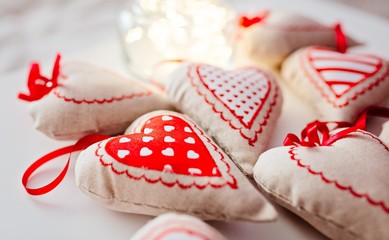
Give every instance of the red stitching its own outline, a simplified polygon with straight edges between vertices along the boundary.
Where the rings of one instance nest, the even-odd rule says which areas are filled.
[[[263,131],[263,127],[267,126],[267,121],[270,117],[270,115],[273,111],[273,107],[277,104],[277,100],[279,92],[278,86],[275,85],[275,92],[272,103],[271,102],[270,107],[267,112],[263,120],[259,125],[259,129],[255,131],[255,135],[254,138],[250,138],[250,137],[245,135],[242,131],[243,127],[239,128],[232,125],[231,120],[226,119],[223,115],[223,111],[217,111],[214,104],[209,101],[205,95],[200,92],[199,88],[200,86],[195,84],[194,82],[194,78],[191,76],[190,71],[190,67],[188,67],[188,70],[187,75],[193,87],[195,87],[196,91],[198,95],[202,96],[205,101],[207,104],[212,106],[212,110],[217,114],[219,114],[220,118],[224,121],[228,123],[231,128],[235,130],[239,130],[240,135],[245,139],[249,141],[248,142],[250,146],[254,146],[254,144],[258,139],[258,134],[259,134]],[[262,72],[268,79],[272,79],[267,73],[263,72]],[[270,94],[270,89],[269,92]]]
[[[369,85],[361,90],[354,93],[356,94],[350,98],[346,98],[346,102],[342,104],[338,104],[334,101],[331,100],[329,95],[325,93],[325,92],[324,88],[319,85],[314,79],[315,77],[311,74],[309,72],[307,68],[308,67],[304,65],[304,58],[310,52],[308,51],[314,49],[313,48],[307,49],[305,54],[301,54],[300,59],[300,64],[302,67],[304,72],[313,85],[319,90],[320,94],[324,97],[326,101],[334,107],[337,108],[341,108],[346,106],[352,101],[356,100],[359,96],[364,95],[367,91],[371,91],[374,87],[376,87],[382,83],[389,75],[389,68],[387,68],[386,72],[374,82]],[[320,79],[323,81],[321,77],[319,74]],[[308,58],[309,60],[309,55]]]
[[[220,155],[220,160],[226,165],[227,169],[226,174],[232,178],[232,182],[226,182],[222,184],[214,184],[209,181],[203,185],[199,185],[195,182],[190,185],[183,185],[177,180],[171,183],[167,183],[160,177],[155,180],[150,179],[144,174],[138,177],[130,174],[127,169],[123,171],[117,171],[114,167],[112,163],[106,163],[102,160],[103,155],[99,155],[98,151],[101,149],[101,142],[98,143],[98,147],[95,151],[95,156],[98,157],[101,164],[106,167],[110,167],[113,172],[118,175],[126,174],[128,178],[136,180],[144,179],[146,182],[154,184],[155,183],[160,182],[168,187],[172,187],[177,184],[180,188],[185,189],[190,188],[194,186],[201,190],[208,186],[215,188],[221,188],[228,184],[231,188],[236,189],[238,188],[236,180],[234,176],[230,172],[231,169],[229,164],[225,161],[224,156],[218,149],[218,147],[214,144],[211,141],[208,137],[204,135],[204,132],[200,129],[194,124],[193,124],[196,129],[200,132],[202,136],[206,138],[207,142],[211,144],[216,152]],[[191,176],[194,177],[196,176]]]
[[[326,183],[327,184],[332,184],[337,188],[342,191],[347,191],[357,198],[365,198],[368,203],[373,206],[379,206],[384,211],[388,214],[389,214],[389,206],[386,206],[386,205],[383,201],[375,200],[366,193],[359,193],[351,186],[346,186],[339,183],[338,180],[334,179],[332,180],[324,176],[324,173],[321,171],[316,171],[312,169],[311,170],[311,166],[301,163],[301,159],[297,158],[297,153],[295,153],[295,149],[299,147],[296,146],[292,146],[288,152],[290,155],[290,159],[297,162],[297,164],[299,167],[307,169],[308,172],[313,175],[318,175],[321,177],[322,181]],[[385,150],[389,152],[388,148],[382,141],[371,134],[366,132],[360,131],[358,131],[358,132],[366,135],[378,141],[385,149]]]
[[[99,99],[91,99],[93,100],[81,99],[69,98],[65,96],[60,94],[57,90],[54,90],[53,93],[56,97],[65,101],[66,102],[72,102],[76,104],[83,104],[81,103],[92,104],[96,103],[98,104],[111,103],[117,101],[121,101],[126,99],[130,99],[138,97],[147,96],[151,95],[152,93],[151,91],[147,91],[142,93],[136,93],[129,95],[124,95],[120,97],[115,97]]]

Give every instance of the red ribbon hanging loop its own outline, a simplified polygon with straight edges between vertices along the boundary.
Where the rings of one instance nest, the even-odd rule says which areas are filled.
[[[32,195],[42,195],[51,191],[61,183],[65,176],[69,167],[71,157],[71,153],[82,150],[93,144],[97,142],[108,138],[110,136],[96,134],[92,134],[84,137],[79,140],[73,145],[61,148],[47,154],[43,156],[37,160],[31,165],[27,169],[23,175],[22,179],[22,183],[27,192]],[[48,162],[52,161],[61,156],[66,155],[64,154],[69,154],[68,159],[66,164],[58,176],[54,180],[47,184],[41,187],[37,188],[31,188],[27,186],[31,175],[35,173],[38,169]]]

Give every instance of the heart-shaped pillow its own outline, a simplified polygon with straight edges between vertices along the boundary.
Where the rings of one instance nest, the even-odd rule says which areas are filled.
[[[314,45],[333,47],[337,47],[336,32],[334,27],[325,26],[310,18],[294,13],[275,11],[273,10],[260,13],[252,18],[241,19],[241,36],[238,42],[238,48],[252,59],[272,67],[276,67],[280,65],[285,58],[291,53],[303,47]],[[353,46],[358,44],[352,39],[347,37],[348,46]]]
[[[260,153],[266,149],[272,132],[281,110],[282,100],[281,94],[276,82],[271,74],[256,68],[246,68],[230,71],[209,65],[192,63],[184,64],[171,74],[171,78],[167,87],[168,96],[175,107],[195,120],[218,144],[246,174],[251,175],[253,167]]]
[[[311,105],[319,115],[320,119],[332,121],[354,121],[358,114],[368,107],[381,102],[384,97],[386,97],[389,90],[389,66],[387,62],[381,58],[373,55],[350,53],[340,53],[331,49],[319,47],[309,47],[300,50],[294,53],[284,62],[281,73],[284,81],[290,86],[290,88]]]
[[[389,235],[389,180],[388,176],[389,168],[389,148],[379,139],[370,133],[360,130],[353,132],[341,132],[337,131],[330,134],[332,142],[323,146],[319,145],[309,147],[296,144],[289,146],[275,148],[267,151],[261,155],[254,169],[254,177],[258,185],[277,202],[303,218],[320,231],[332,239],[386,239]],[[342,137],[333,138],[335,134]]]
[[[227,240],[217,230],[205,223],[199,219],[192,216],[181,214],[171,213],[167,213],[159,216],[154,219],[141,228],[130,240],[169,240],[167,239],[176,240],[197,240],[201,239],[208,240]]]
[[[33,65],[28,83],[31,92],[28,96],[21,94],[23,98],[31,102],[29,105],[29,111],[34,120],[35,127],[50,137],[57,139],[77,139],[81,137],[92,133],[115,134],[123,133],[130,123],[141,115],[150,111],[161,109],[171,109],[171,105],[163,96],[140,83],[123,78],[112,72],[89,64],[77,62],[71,62],[64,64],[60,69],[58,60],[51,80],[40,75],[38,65]]]
[[[117,211],[154,215],[172,211],[195,215],[203,219],[224,220],[238,219],[256,221],[273,220],[276,214],[273,208],[251,184],[238,169],[234,164],[204,132],[183,115],[177,113],[165,111],[158,111],[144,115],[132,124],[125,135],[114,137],[95,144],[89,147],[80,154],[76,166],[76,183],[84,193],[106,206]]]

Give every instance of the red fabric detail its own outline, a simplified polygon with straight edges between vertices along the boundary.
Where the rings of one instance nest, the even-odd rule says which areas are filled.
[[[244,28],[248,28],[255,24],[262,23],[268,16],[270,12],[268,11],[264,11],[260,13],[252,17],[251,17],[244,15],[239,17],[239,26]]]
[[[181,227],[173,227],[169,228],[160,233],[159,235],[152,239],[155,240],[161,240],[168,239],[169,237],[169,235],[171,235],[175,233],[181,233],[181,235],[184,234],[191,238],[195,238],[200,240],[210,240],[209,238],[201,233],[197,232]]]
[[[313,51],[317,50],[332,53],[336,53],[338,52],[325,48],[316,47],[308,49],[306,55],[302,54],[300,58],[300,63],[305,73],[310,80],[313,84],[319,91],[321,95],[325,98],[327,102],[336,108],[341,108],[347,106],[352,101],[356,100],[360,96],[364,95],[366,92],[370,91],[375,87],[379,86],[389,75],[389,68],[380,76],[373,82],[359,91],[354,91],[352,96],[342,100],[343,103],[338,103],[337,99],[341,99],[346,92],[353,91],[354,87],[363,82],[367,81],[376,76],[378,72],[382,69],[383,65],[383,60],[377,56],[364,54],[344,54],[340,57],[328,58],[318,57],[320,58],[314,58],[311,56]],[[351,63],[356,62],[358,63],[358,61],[352,59],[352,56],[365,56],[375,58],[379,61],[379,64],[375,64],[376,69],[374,72],[368,73],[367,72],[350,69],[340,68],[315,68],[313,65],[313,60],[340,60]],[[364,77],[357,81],[342,84],[347,87],[342,93],[338,93],[334,91],[334,84],[337,83],[327,79],[323,76],[323,72],[330,70],[337,70],[345,72],[364,73]],[[326,93],[326,91],[321,84],[316,81],[316,76],[321,79],[325,84],[331,92],[335,98],[333,101],[330,95]],[[317,74],[315,77],[310,70],[304,63],[304,59],[308,59],[309,65],[310,68],[314,69]],[[364,62],[359,62],[367,65],[371,65],[371,64]]]
[[[91,134],[93,135],[88,135],[84,137],[79,140],[73,145],[58,149],[43,156],[30,165],[24,173],[22,179],[22,183],[25,189],[29,194],[34,195],[41,195],[49,192],[61,183],[67,172],[69,165],[71,157],[71,153],[82,150],[94,143],[102,140],[108,138],[108,136],[95,134]],[[61,156],[66,154],[70,154],[69,155],[67,162],[63,169],[57,177],[51,182],[41,187],[37,188],[31,188],[27,186],[30,178],[32,174],[33,174],[46,163],[52,161]]]
[[[194,131],[189,124],[179,118],[172,116],[173,120],[163,121],[161,117],[157,117],[151,118],[149,123],[144,124],[141,131],[144,133],[134,133],[111,139],[105,146],[106,152],[117,161],[126,165],[141,168],[159,171],[164,171],[164,166],[169,166],[167,170],[177,174],[201,176],[221,176],[221,175],[212,157],[204,144]],[[149,134],[145,133],[145,129],[154,129]],[[189,169],[196,169],[199,173],[191,173]],[[190,132],[183,131],[190,128]],[[122,138],[126,141],[121,143]],[[168,132],[163,128],[167,128]],[[190,143],[185,142],[186,139]]]
[[[102,142],[100,142],[95,152],[101,164],[106,167],[110,167],[114,173],[120,175],[125,174],[129,179],[139,180],[143,179],[148,182],[153,184],[159,182],[169,187],[178,186],[183,189],[187,189],[194,186],[199,189],[203,189],[208,186],[215,188],[220,188],[227,185],[234,189],[238,188],[236,180],[230,172],[230,165],[225,161],[224,156],[216,145],[212,143],[210,139],[206,137],[202,131],[195,126],[191,127],[185,120],[175,116],[164,115],[151,118],[145,123],[135,129],[141,128],[139,132],[116,137],[108,141],[104,147]],[[217,154],[218,163],[223,165],[223,171],[219,168],[209,150]],[[168,173],[172,175],[169,182],[164,180],[163,175]],[[123,170],[123,165],[119,168],[115,167],[115,162],[129,166]],[[189,182],[181,182],[180,177],[193,178]],[[207,148],[200,136],[206,139],[207,143],[211,145],[212,149]],[[135,172],[132,168],[143,169],[143,173]],[[172,119],[165,121],[161,118],[167,116]],[[108,158],[113,158],[106,160],[104,152],[108,154]],[[164,174],[155,174],[155,171],[164,172]],[[218,179],[220,181],[211,181],[213,180]],[[175,138],[173,143],[171,138]],[[170,156],[173,152],[175,156]],[[169,136],[168,140],[164,139]],[[196,133],[200,131],[200,135]],[[195,179],[198,178],[199,182]]]
[[[103,104],[108,103],[119,102],[125,100],[127,100],[139,97],[143,97],[151,95],[153,93],[149,90],[141,93],[135,93],[118,97],[105,98],[97,99],[78,99],[71,97],[67,97],[56,90],[54,90],[53,93],[56,97],[65,101],[66,102],[71,102],[77,104]]]
[[[343,31],[340,23],[337,23],[334,28],[335,33],[335,37],[337,49],[339,52],[344,53],[346,52],[348,47],[347,38]]]
[[[209,65],[198,65],[196,68],[197,75],[202,85],[195,84],[196,79],[191,73],[191,69],[189,66],[187,74],[192,84],[196,89],[197,93],[204,98],[204,100],[207,104],[212,106],[212,110],[219,115],[222,120],[227,122],[232,129],[239,130],[240,134],[243,138],[247,139],[250,146],[254,146],[254,144],[258,139],[258,135],[263,131],[263,127],[267,125],[269,117],[273,111],[273,107],[276,106],[279,90],[277,86],[272,86],[275,88],[275,92],[265,116],[259,124],[255,124],[255,133],[254,137],[247,136],[243,131],[242,125],[245,129],[250,129],[260,112],[263,106],[268,100],[271,87],[271,77],[267,74],[256,69],[257,73],[264,75],[267,81],[266,86],[265,85],[267,91],[265,97],[259,99],[254,95],[247,95],[247,100],[241,100],[238,105],[234,102],[222,101],[223,94],[230,94],[231,91],[236,92],[237,90],[232,87],[230,89],[226,89],[226,93],[215,93],[216,88],[209,89],[209,82],[212,82],[212,79],[208,81],[204,82],[204,75],[202,76],[198,70],[199,67]],[[259,101],[254,101],[254,105],[251,110],[255,108],[255,112],[248,123],[244,123],[242,120],[242,116],[237,116],[236,112],[230,108],[233,106],[240,108],[243,106],[250,107],[248,101],[253,98],[255,98]],[[232,120],[225,117],[223,111],[217,110],[214,101],[209,99],[200,89],[204,87],[214,96],[217,101],[222,103],[230,113],[238,119],[242,126],[237,126],[232,123]],[[235,78],[228,78],[227,82],[234,81],[235,85],[242,85],[243,79]],[[229,74],[233,74],[235,71],[225,71],[220,68],[220,76],[224,77]],[[243,92],[246,93],[253,86],[249,84]],[[217,87],[225,86],[226,82],[224,81]],[[237,95],[242,95],[242,91],[239,89]],[[246,69],[250,71],[250,68]]]
[[[333,185],[340,190],[343,191],[349,192],[350,194],[356,198],[361,198],[366,200],[370,205],[379,207],[385,212],[389,214],[389,206],[385,206],[387,205],[381,200],[378,200],[374,199],[366,193],[361,193],[357,192],[353,186],[344,185],[339,182],[338,180],[334,179],[330,179],[326,177],[324,172],[320,171],[312,170],[311,166],[303,164],[301,159],[297,157],[297,155],[294,151],[299,147],[297,146],[292,146],[288,152],[290,155],[290,159],[297,162],[297,165],[302,168],[305,168],[309,173],[313,175],[320,176],[322,181],[326,184],[331,184]],[[384,144],[377,138],[371,134],[370,134],[366,132],[359,132],[361,133],[371,137],[372,138],[376,140],[389,152],[389,151],[388,147]]]
[[[368,116],[377,116],[382,117],[389,118],[389,108],[381,107],[370,107],[361,113],[357,119],[354,124],[346,122],[324,122],[314,121],[310,123],[302,130],[301,134],[301,138],[299,138],[295,135],[291,133],[287,134],[286,138],[284,139],[283,146],[303,146],[307,147],[324,146],[329,146],[339,139],[346,137],[351,133],[358,131],[357,129],[366,130],[366,120]],[[335,128],[346,128],[330,136],[330,131],[328,127],[326,127],[330,124],[335,124]]]
[[[60,58],[61,58],[60,54],[57,54],[55,62],[53,67],[52,76],[50,79],[41,75],[39,65],[38,63],[32,63],[30,70],[27,84],[29,92],[29,94],[19,93],[18,98],[29,102],[35,101],[40,99],[50,92],[54,88],[58,87],[58,78],[60,70]]]

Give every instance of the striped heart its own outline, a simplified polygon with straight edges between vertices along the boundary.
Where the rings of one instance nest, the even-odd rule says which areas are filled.
[[[312,48],[308,53],[308,59],[313,69],[315,69],[319,76],[337,98],[340,98],[344,94],[357,85],[375,75],[383,66],[383,62],[381,58],[372,55],[362,54],[355,54],[341,53],[332,50],[321,48]]]

